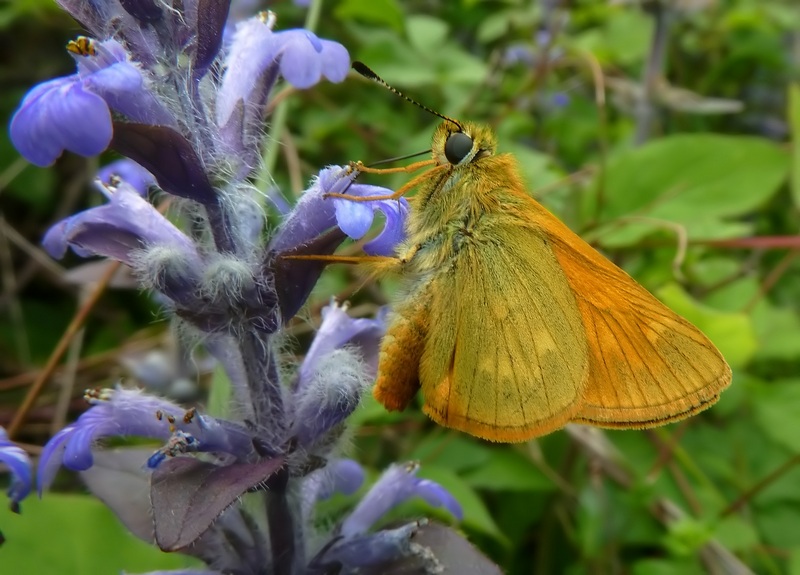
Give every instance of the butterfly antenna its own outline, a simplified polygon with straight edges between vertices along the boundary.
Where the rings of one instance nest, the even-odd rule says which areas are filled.
[[[354,61],[351,66],[356,72],[366,78],[377,82],[396,95],[424,110],[440,118],[453,123],[463,132],[463,128],[459,122],[451,118],[437,112],[405,95],[390,85],[367,66],[363,63],[359,61]]]

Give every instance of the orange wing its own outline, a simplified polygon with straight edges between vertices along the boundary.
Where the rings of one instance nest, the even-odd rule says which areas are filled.
[[[431,283],[429,318],[425,347],[420,363],[420,379],[425,401],[424,410],[435,422],[493,441],[512,442],[523,441],[552,432],[570,421],[581,409],[589,361],[579,310],[566,278],[542,234],[521,226],[489,223],[493,231],[487,235],[478,227],[472,231],[473,242],[464,245],[449,267],[442,270]]]
[[[605,427],[640,428],[656,426],[685,418],[712,405],[731,381],[731,370],[718,350],[702,332],[665,306],[622,270],[600,254],[535,201],[537,209],[536,227],[543,229],[576,297],[585,328],[590,358],[589,376],[584,394],[584,405],[573,421]]]

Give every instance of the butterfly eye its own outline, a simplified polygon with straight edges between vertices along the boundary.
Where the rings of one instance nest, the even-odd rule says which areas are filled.
[[[448,137],[444,149],[446,158],[451,164],[456,165],[460,163],[471,151],[473,146],[473,140],[467,135],[461,132],[455,132]]]

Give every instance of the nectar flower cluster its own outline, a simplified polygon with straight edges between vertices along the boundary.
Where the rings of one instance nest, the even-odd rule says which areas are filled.
[[[349,71],[349,55],[343,46],[301,29],[275,31],[276,16],[266,12],[232,25],[227,2],[183,2],[58,0],[93,36],[77,38],[66,47],[76,63],[77,73],[43,83],[29,91],[11,120],[11,140],[23,156],[36,165],[49,166],[65,151],[91,157],[110,148],[126,158],[102,169],[95,184],[108,201],[57,223],[42,241],[51,256],[62,258],[69,248],[81,257],[102,256],[128,264],[143,287],[155,291],[183,333],[201,342],[230,381],[230,405],[215,415],[125,388],[86,391],[90,409],[55,435],[43,450],[37,473],[39,491],[48,488],[61,466],[78,472],[136,535],[167,550],[190,554],[205,562],[208,570],[181,573],[301,574],[348,573],[389,564],[410,559],[437,573],[442,567],[424,543],[424,520],[387,530],[376,526],[383,515],[400,502],[416,496],[460,519],[462,510],[450,494],[435,482],[416,477],[417,465],[392,465],[348,516],[327,532],[313,528],[315,504],[335,492],[354,493],[365,479],[360,465],[341,456],[344,424],[375,377],[379,342],[385,330],[383,311],[374,319],[354,319],[335,300],[323,310],[323,320],[303,362],[294,366],[280,357],[274,338],[303,305],[325,265],[318,261],[286,256],[331,254],[347,237],[361,239],[373,227],[376,210],[383,214],[383,228],[364,248],[370,254],[390,254],[403,238],[408,202],[379,200],[358,202],[325,198],[337,192],[366,198],[390,194],[390,190],[356,183],[356,173],[336,166],[322,170],[270,238],[266,232],[262,193],[249,182],[260,162],[263,131],[273,90],[282,82],[304,90],[323,80],[341,82]],[[0,460],[12,470],[11,505],[15,505],[31,490],[31,468],[23,453],[1,435]],[[104,439],[118,436],[146,437],[159,443],[152,450],[128,449],[118,453],[97,448]],[[104,472],[129,472],[147,488],[121,494]],[[238,504],[248,491],[262,496],[265,519]],[[175,197],[169,219],[150,199]],[[134,502],[137,493],[144,493],[147,500]]]

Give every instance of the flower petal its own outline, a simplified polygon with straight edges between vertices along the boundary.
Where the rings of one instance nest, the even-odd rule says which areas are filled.
[[[169,221],[131,186],[123,182],[110,195],[111,201],[107,204],[83,211],[53,226],[44,237],[43,246],[55,258],[63,257],[67,246],[71,246],[80,255],[100,255],[119,260],[129,265],[133,264],[136,251],[147,246],[171,247],[181,254],[190,268],[201,269],[200,258],[192,241]]]
[[[114,187],[113,178],[118,178],[130,185],[133,188],[142,196],[146,196],[148,188],[155,185],[156,181],[153,175],[140,165],[132,160],[126,159],[121,159],[110,163],[105,166],[98,171],[98,178],[105,184]]]
[[[314,240],[327,230],[336,225],[335,209],[334,202],[324,199],[324,194],[331,192],[344,173],[344,168],[337,166],[329,166],[319,172],[318,176],[313,180],[310,188],[303,193],[291,213],[284,219],[283,224],[271,241],[270,250],[276,252],[285,252]]]
[[[334,493],[338,492],[346,495],[350,495],[354,493],[360,488],[363,483],[365,476],[362,466],[355,461],[350,459],[338,459],[330,462],[327,468],[329,472],[330,481],[323,485],[322,489],[317,493],[318,500],[323,500],[328,498]]]
[[[318,364],[321,359],[332,352],[357,339],[361,347],[367,347],[368,343],[365,338],[379,341],[385,331],[385,325],[382,319],[353,318],[346,313],[347,306],[339,304],[332,298],[330,304],[321,310],[322,322],[316,334],[300,368],[297,390],[302,389],[308,383],[314,372],[318,370]]]
[[[378,209],[387,217],[382,231],[372,240],[364,245],[364,250],[367,254],[374,255],[394,255],[398,244],[405,240],[406,236],[405,224],[409,209],[407,201],[404,197],[399,201],[388,201],[376,202]]]
[[[346,538],[363,534],[384,514],[397,505],[414,496],[420,496],[431,505],[442,506],[458,519],[462,518],[462,510],[457,501],[443,488],[434,482],[429,480],[416,478],[419,465],[411,463],[403,465],[396,464],[387,469],[349,516],[342,523],[340,533]]]
[[[171,112],[163,105],[150,88],[143,72],[140,67],[130,61],[131,57],[123,45],[113,38],[95,43],[96,55],[78,59],[78,72],[85,87],[103,98],[109,107],[123,115],[132,122],[155,125],[177,127],[177,122]]]
[[[336,83],[342,82],[347,77],[350,67],[350,58],[348,53],[342,44],[322,39],[322,65],[323,75],[330,81]]]
[[[32,479],[31,462],[24,450],[9,440],[4,428],[0,427],[0,463],[5,464],[9,468],[12,478],[8,489],[7,494],[11,502],[11,509],[18,512],[18,504],[30,493],[32,486]]]
[[[364,246],[364,251],[371,255],[390,255],[394,253],[396,245],[405,239],[405,222],[409,209],[407,200],[403,197],[396,200],[355,201],[339,198],[332,198],[336,208],[336,219],[339,226],[347,235],[354,239],[359,239],[367,233],[372,225],[375,211],[379,209],[387,218],[383,229],[379,235]],[[337,189],[330,189],[329,193],[344,193],[365,198],[372,196],[384,196],[391,195],[392,191],[382,187],[352,183],[355,176],[351,174],[349,178],[341,178],[348,185],[335,184]]]
[[[342,565],[355,570],[360,567],[366,567],[380,565],[413,554],[412,543],[411,539],[420,526],[416,521],[394,529],[386,529],[373,533],[347,537],[333,545],[315,558],[315,562],[325,566]],[[427,573],[432,571],[411,571],[414,572]]]
[[[374,216],[374,208],[371,203],[363,202],[358,202],[342,199],[333,199],[336,210],[336,219],[339,226],[347,235],[354,239],[359,239],[365,235],[369,230],[373,222]]]
[[[297,88],[306,89],[318,83],[322,74],[323,59],[320,41],[314,34],[305,30],[288,30],[280,32],[281,51],[279,56],[281,75],[291,84]]]
[[[12,118],[10,132],[12,141],[21,154],[33,164],[43,167],[51,165],[66,149],[84,156],[96,156],[108,147],[112,134],[111,114],[105,101],[99,96],[84,89],[76,75],[52,80],[39,85],[29,92]]]

